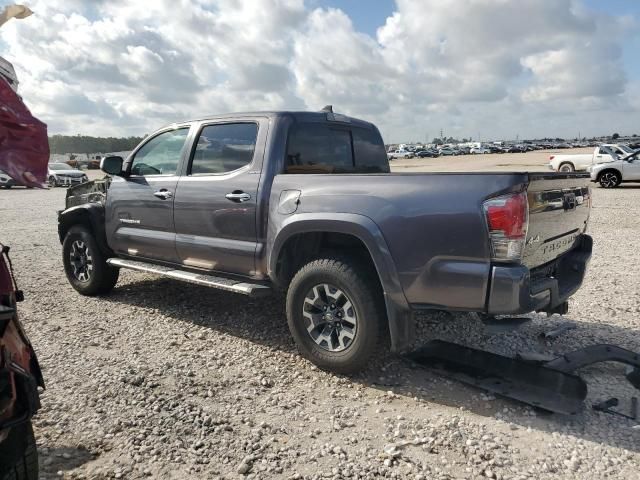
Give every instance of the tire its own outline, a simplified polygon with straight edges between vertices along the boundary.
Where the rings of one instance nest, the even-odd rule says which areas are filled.
[[[119,269],[109,266],[104,255],[100,250],[92,233],[85,226],[75,225],[67,232],[63,244],[63,262],[67,278],[72,287],[82,295],[91,296],[107,293],[113,289],[117,282],[119,274]]]
[[[57,186],[56,178],[53,176],[49,176],[48,181],[48,183],[49,187],[54,188]]]
[[[568,173],[576,171],[574,165],[568,162],[567,162],[560,164],[558,171],[561,172]]]
[[[622,181],[622,178],[620,173],[614,170],[608,170],[601,173],[598,180],[602,188],[615,188],[619,186]]]
[[[25,448],[20,459],[14,465],[0,465],[0,480],[37,480],[39,475],[38,456],[35,438],[31,422],[19,427],[14,427],[10,433],[9,437],[6,441],[7,444],[12,443],[9,448],[17,446],[21,443],[20,448]],[[0,449],[3,449],[2,445],[0,445]]]
[[[361,370],[378,347],[386,330],[387,321],[382,292],[375,269],[362,262],[332,256],[312,261],[300,269],[295,275],[288,288],[286,306],[288,326],[302,356],[309,360],[320,368],[343,374],[353,373]],[[332,329],[325,318],[325,314],[339,325]],[[313,324],[321,326],[313,328]]]

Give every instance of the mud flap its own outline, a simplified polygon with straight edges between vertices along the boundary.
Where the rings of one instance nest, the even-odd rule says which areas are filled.
[[[464,383],[553,412],[572,415],[580,412],[587,394],[587,385],[580,377],[564,371],[456,344],[438,340],[430,342],[418,350],[410,353],[407,357],[421,366],[428,367]]]

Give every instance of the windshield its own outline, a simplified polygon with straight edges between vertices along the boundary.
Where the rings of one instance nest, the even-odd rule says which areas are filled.
[[[628,146],[626,145],[619,145],[619,148],[625,152],[625,153],[629,154],[634,152],[635,151]]]
[[[54,164],[49,164],[49,168],[52,170],[72,170],[74,169],[70,166],[66,164],[62,163],[52,163]]]
[[[630,161],[635,161],[639,159],[640,157],[640,150],[632,150],[630,151],[635,152],[634,154],[629,156],[625,158],[625,160]]]

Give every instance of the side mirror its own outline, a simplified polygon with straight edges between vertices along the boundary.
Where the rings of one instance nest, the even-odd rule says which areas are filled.
[[[122,157],[118,156],[105,156],[100,162],[100,169],[104,172],[110,175],[114,175],[118,176],[122,175],[122,168],[124,161]]]

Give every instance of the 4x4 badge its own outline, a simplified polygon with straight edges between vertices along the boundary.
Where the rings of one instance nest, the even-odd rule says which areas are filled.
[[[536,237],[531,237],[526,241],[526,245],[531,245],[535,243],[539,243],[540,241],[540,236],[538,235],[534,236]]]

